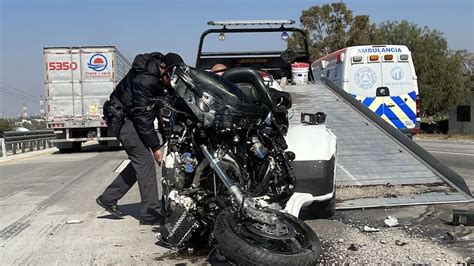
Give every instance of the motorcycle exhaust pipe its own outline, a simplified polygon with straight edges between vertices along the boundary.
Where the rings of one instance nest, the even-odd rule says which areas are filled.
[[[236,200],[239,205],[242,205],[244,197],[240,190],[224,172],[220,166],[219,168],[218,162],[211,154],[205,145],[200,145],[201,150],[202,150],[204,155],[209,162],[211,167],[217,174],[227,188],[231,194]]]
[[[232,180],[225,174],[222,168],[218,165],[218,161],[214,158],[205,145],[199,145],[204,155],[209,162],[211,167],[217,174],[224,184],[228,189],[230,193],[235,199],[239,206],[242,206],[243,211],[242,213],[249,218],[261,223],[272,225],[276,224],[278,217],[274,214],[263,211],[256,208],[255,203],[251,198],[246,198],[244,203],[244,197],[238,186],[234,184]]]

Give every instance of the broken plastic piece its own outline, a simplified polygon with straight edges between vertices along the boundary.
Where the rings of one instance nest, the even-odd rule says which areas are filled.
[[[390,216],[388,216],[387,219],[384,220],[384,222],[387,226],[392,227],[399,225],[397,218]]]
[[[82,220],[69,220],[65,223],[68,224],[78,224],[82,223]]]
[[[366,232],[377,232],[381,230],[379,229],[367,226],[364,226],[363,231]]]

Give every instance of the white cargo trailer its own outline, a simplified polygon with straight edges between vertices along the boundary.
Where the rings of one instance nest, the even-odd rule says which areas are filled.
[[[113,46],[85,46],[81,47],[44,47],[45,75],[45,93],[47,124],[49,128],[53,129],[57,136],[55,142],[60,151],[71,150],[76,151],[80,150],[81,143],[90,140],[96,140],[100,143],[118,147],[118,142],[108,129],[106,124],[102,117],[102,106],[114,88],[127,73],[131,66],[130,62]]]

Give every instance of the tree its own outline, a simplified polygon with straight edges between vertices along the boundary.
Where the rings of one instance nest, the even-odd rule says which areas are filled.
[[[376,25],[372,23],[370,23],[369,16],[365,15],[358,15],[360,16],[355,16],[349,30],[348,35],[348,39],[346,43],[346,47],[349,46],[363,45],[378,44],[382,43],[382,38]]]
[[[307,35],[310,48],[310,56],[312,59],[316,59],[331,52],[345,47],[348,36],[348,31],[353,19],[351,10],[347,9],[344,3],[333,3],[331,4],[325,4],[321,6],[314,6],[302,11],[302,15],[300,16],[301,28]],[[289,47],[300,49],[302,48],[302,40],[299,35],[293,34],[288,42]]]
[[[352,11],[346,7],[345,3],[339,2],[340,3],[325,4],[321,6],[314,6],[302,11],[300,18],[301,28],[306,33],[308,40],[311,61],[347,46],[380,43],[381,38],[376,25],[370,22],[368,15],[363,15],[353,16]],[[303,40],[299,34],[294,34],[288,41],[288,47],[300,50],[304,48]]]
[[[460,51],[456,51],[455,55],[459,57],[461,61],[463,68],[463,75],[465,79],[465,85],[467,90],[473,92],[474,90],[474,53],[472,53],[466,50],[458,50]]]
[[[13,128],[13,124],[9,120],[5,119],[0,119],[0,133],[4,132],[5,131],[11,130]]]
[[[420,93],[422,113],[426,115],[432,115],[446,112],[450,109],[463,102],[467,97],[469,90],[466,86],[466,77],[463,72],[462,56],[449,51],[447,42],[442,33],[436,30],[432,30],[425,26],[422,28],[414,24],[407,21],[400,22],[387,22],[380,25],[379,29],[385,44],[402,44],[407,46],[411,51],[418,79],[418,84]]]

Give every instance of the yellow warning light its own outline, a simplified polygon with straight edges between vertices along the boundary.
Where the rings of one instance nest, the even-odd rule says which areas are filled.
[[[370,55],[369,60],[372,61],[378,61],[379,60],[379,56],[377,55]]]

